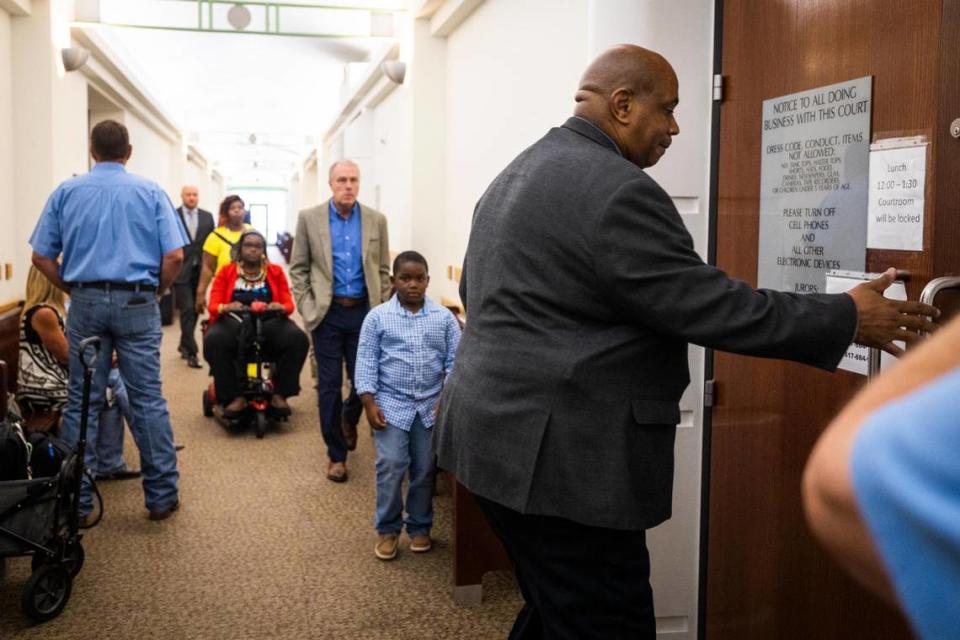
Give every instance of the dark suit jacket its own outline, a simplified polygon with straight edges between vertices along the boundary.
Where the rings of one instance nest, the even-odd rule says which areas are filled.
[[[643,171],[619,155],[614,144],[586,120],[572,118],[519,155],[490,185],[476,207],[460,285],[468,319],[452,374],[444,390],[435,442],[439,463],[471,491],[520,512],[558,516],[589,525],[622,529],[648,529],[671,515],[675,428],[679,420],[679,399],[689,382],[687,343],[756,356],[791,359],[833,371],[856,331],[856,307],[848,295],[798,295],[755,289],[702,262],[669,196]]]
[[[202,263],[202,247],[209,233],[213,231],[215,226],[212,214],[206,210],[198,209],[198,221],[196,237],[191,237],[186,222],[183,212],[183,206],[177,208],[177,213],[186,234],[190,241],[184,248],[184,262],[174,284],[188,284],[193,280],[198,279]]]

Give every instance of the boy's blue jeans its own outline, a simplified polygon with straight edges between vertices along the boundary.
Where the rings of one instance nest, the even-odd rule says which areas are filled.
[[[123,456],[124,432],[124,420],[132,424],[132,418],[126,389],[118,369],[110,369],[107,386],[113,392],[113,404],[104,403],[100,416],[98,428],[98,437],[96,443],[98,463],[95,475],[101,476],[121,472],[127,468]]]
[[[430,429],[426,429],[418,413],[409,432],[390,425],[382,430],[372,432],[377,453],[376,468],[376,503],[375,526],[379,534],[399,533],[405,524],[409,536],[428,535],[431,529],[433,517],[432,500],[435,462]],[[402,481],[409,470],[409,480],[406,501],[406,521],[403,517]]]

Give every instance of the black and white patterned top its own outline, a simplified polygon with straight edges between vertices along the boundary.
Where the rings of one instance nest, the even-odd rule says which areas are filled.
[[[50,305],[41,304],[32,307],[23,314],[20,328],[17,400],[22,408],[37,411],[62,410],[67,401],[68,379],[68,369],[59,362],[43,344],[41,338],[31,324],[33,316],[38,309],[45,307],[52,309],[57,316],[60,327],[64,329],[64,320],[59,311]]]

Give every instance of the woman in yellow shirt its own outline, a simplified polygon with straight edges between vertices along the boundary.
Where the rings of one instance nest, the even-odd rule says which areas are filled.
[[[203,264],[196,294],[196,308],[198,315],[203,313],[205,306],[205,295],[210,282],[221,267],[232,262],[231,251],[244,230],[252,227],[244,222],[246,213],[244,201],[238,195],[228,195],[221,204],[219,211],[219,226],[207,236],[202,249],[203,253]]]

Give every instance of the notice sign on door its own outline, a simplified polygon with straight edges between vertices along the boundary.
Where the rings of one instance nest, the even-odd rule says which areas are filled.
[[[882,275],[858,272],[835,271],[827,274],[826,279],[826,293],[830,294],[845,293],[856,286]],[[837,368],[862,375],[868,375],[869,351],[867,347],[855,343],[850,346]],[[905,286],[902,281],[896,281],[884,291],[884,297],[895,300],[906,301],[907,297]],[[897,363],[897,358],[885,352],[881,352],[881,370],[887,369]],[[901,342],[894,342],[896,346],[902,349],[906,346]]]
[[[758,269],[758,287],[799,293],[823,293],[826,283],[825,272],[832,270],[861,270],[865,268],[868,161],[870,133],[872,80],[869,76],[763,101]]]
[[[923,236],[926,146],[921,139],[902,139],[895,143],[884,141],[871,145],[869,164],[868,228],[867,248],[918,251],[923,251]]]

